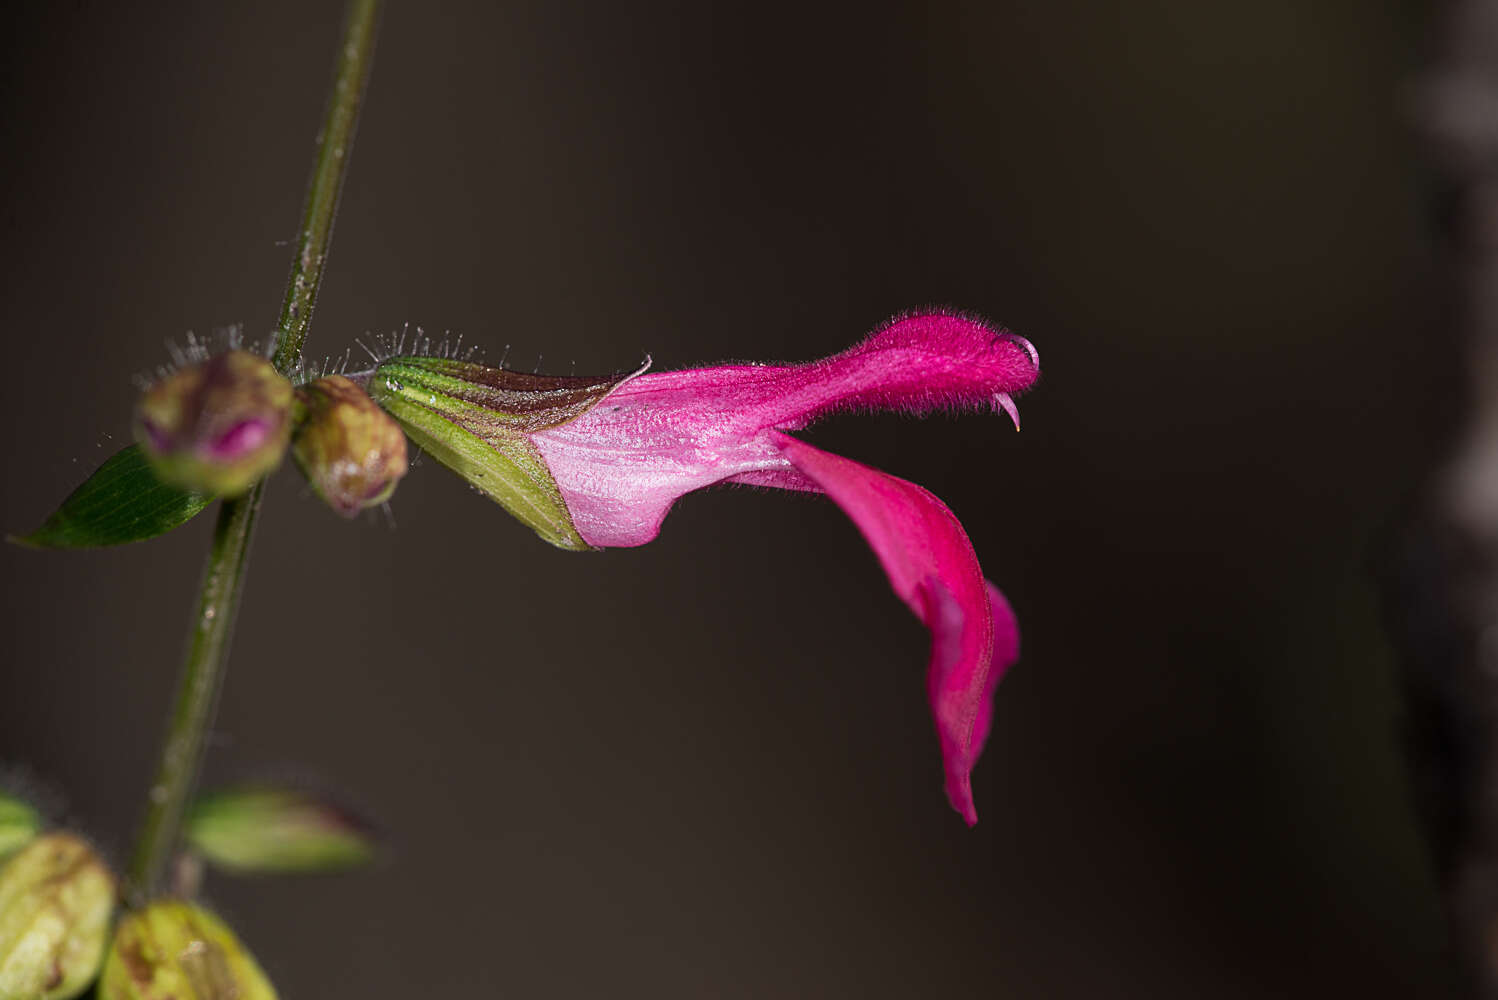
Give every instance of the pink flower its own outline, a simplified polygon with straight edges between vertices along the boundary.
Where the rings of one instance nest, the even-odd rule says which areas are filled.
[[[1031,386],[1038,375],[1038,356],[1027,340],[950,312],[899,317],[850,350],[825,360],[794,366],[738,365],[641,375],[622,384],[581,416],[529,436],[548,466],[581,538],[596,547],[641,545],[655,538],[671,504],[686,492],[725,482],[825,493],[849,515],[873,549],[897,594],[933,633],[927,690],[941,743],[948,799],[970,825],[977,821],[969,777],[989,731],[994,686],[1018,655],[1018,631],[1013,613],[1001,593],[984,579],[971,543],[956,517],[940,500],[920,486],[814,447],[787,434],[832,411],[854,408],[896,409],[920,413],[939,407],[993,406],[1019,420],[1010,394]]]
[[[737,365],[605,379],[539,376],[489,368],[461,359],[404,356],[385,359],[367,376],[369,393],[396,418],[411,438],[556,546],[573,549],[641,545],[655,538],[668,509],[684,493],[723,482],[828,494],[852,519],[875,552],[896,592],[933,634],[927,688],[945,763],[947,797],[971,825],[976,819],[969,777],[989,730],[994,685],[1018,655],[1018,628],[1006,600],[984,578],[969,539],[950,509],[920,486],[816,448],[790,435],[826,413],[853,408],[897,409],[920,414],[939,407],[1002,409],[1019,424],[1011,394],[1031,386],[1039,373],[1037,353],[1025,339],[951,312],[900,316],[841,355],[797,366]]]

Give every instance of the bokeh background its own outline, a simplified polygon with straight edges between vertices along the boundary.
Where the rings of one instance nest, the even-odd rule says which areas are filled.
[[[1441,996],[1454,987],[1435,879],[1402,755],[1400,687],[1373,572],[1456,432],[1463,380],[1420,150],[1402,113],[1428,30],[1420,5],[1367,0],[1057,3],[395,4],[389,9],[310,346],[319,355],[407,323],[461,334],[516,367],[580,373],[747,358],[805,360],[841,349],[897,310],[944,302],[993,316],[1037,343],[1046,376],[1022,402],[1022,434],[1001,417],[840,416],[810,431],[812,441],[924,484],[951,504],[1022,620],[1024,655],[1000,688],[995,732],[975,779],[981,823],[971,832],[946,806],[923,688],[927,635],[895,598],[854,528],[826,501],[739,489],[687,497],[650,547],[582,556],[554,552],[430,460],[412,472],[383,518],[343,524],[286,467],[270,489],[207,771],[209,781],[284,774],[333,788],[380,820],[391,849],[374,872],[245,883],[212,877],[206,890],[290,997],[491,995],[1106,997]],[[166,360],[165,340],[236,323],[263,337],[278,309],[338,27],[338,5],[35,4],[12,14],[1,61],[6,465],[0,527],[27,530],[128,435],[133,376]],[[114,551],[55,554],[1,550],[0,760],[26,765],[72,821],[123,858],[156,753],[210,526],[205,516],[171,536]]]

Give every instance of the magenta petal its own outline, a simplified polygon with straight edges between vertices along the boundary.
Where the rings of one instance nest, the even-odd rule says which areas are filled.
[[[827,413],[854,408],[867,408],[924,413],[940,407],[965,408],[987,406],[1006,409],[1018,421],[1010,394],[1029,388],[1039,376],[1038,353],[1026,339],[968,316],[938,312],[897,317],[851,348],[823,360],[778,370],[778,396],[761,404],[755,417],[764,425],[792,431]]]
[[[994,643],[991,665],[973,732],[972,749],[974,761],[986,744],[991,722],[993,707],[993,694],[999,680],[1019,658],[1019,633],[1017,620],[1007,600],[999,589],[990,581],[985,581],[989,597],[994,629]]]
[[[928,693],[942,750],[949,801],[971,826],[976,820],[969,775],[984,743],[991,720],[993,691],[999,676],[1018,655],[1018,633],[1012,611],[997,590],[983,578],[974,550],[956,517],[936,496],[919,486],[776,432],[776,443],[795,468],[820,485],[857,525],[885,569],[893,589],[932,632],[932,650],[928,674]]]
[[[268,420],[257,418],[242,420],[235,424],[208,445],[205,450],[216,460],[232,461],[261,446],[273,431]]]

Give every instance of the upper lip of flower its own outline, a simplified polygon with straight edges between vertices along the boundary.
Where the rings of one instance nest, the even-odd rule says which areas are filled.
[[[800,430],[821,416],[844,409],[877,408],[922,413],[938,408],[974,408],[990,405],[1018,416],[1011,395],[1031,386],[1038,375],[1037,354],[1026,339],[959,314],[942,312],[900,316],[851,349],[829,358],[800,365],[733,365],[645,374],[619,385],[586,413],[530,436],[551,469],[582,536],[595,546],[640,545],[652,539],[677,496],[724,480],[816,491],[816,486],[765,481],[768,474],[791,466],[767,433]]]

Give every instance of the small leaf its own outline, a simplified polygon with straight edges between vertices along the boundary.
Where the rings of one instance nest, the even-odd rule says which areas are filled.
[[[35,809],[25,802],[0,790],[0,859],[27,844],[39,831],[41,824],[40,817]]]
[[[375,859],[375,844],[368,825],[345,810],[298,790],[268,787],[247,787],[206,795],[193,804],[186,826],[187,838],[192,847],[218,868],[243,873],[335,871],[361,866]]]
[[[37,530],[26,536],[9,536],[11,542],[34,548],[63,549],[106,547],[151,538],[176,528],[203,510],[215,498],[164,484],[154,474],[138,446],[132,444],[113,455],[63,501],[60,507]]]

